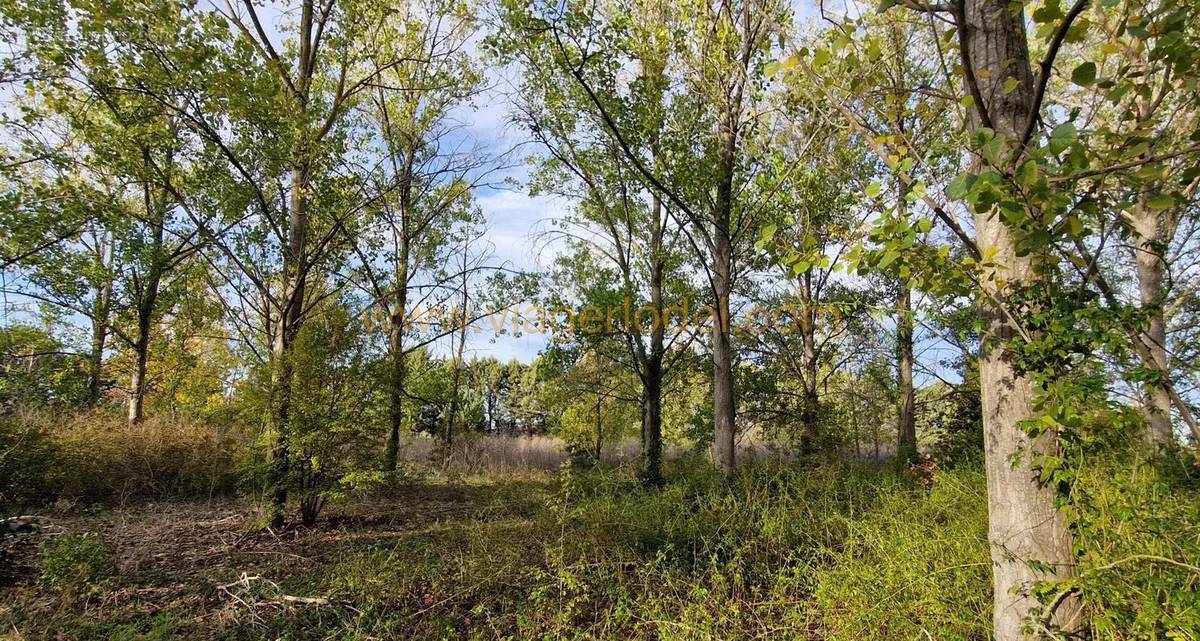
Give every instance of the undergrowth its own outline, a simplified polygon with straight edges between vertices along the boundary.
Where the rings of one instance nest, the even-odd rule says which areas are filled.
[[[41,638],[34,630],[72,630],[71,638],[374,639],[988,639],[991,601],[984,477],[977,465],[968,464],[919,478],[882,465],[757,463],[745,465],[729,485],[704,461],[685,459],[671,463],[665,488],[643,489],[631,470],[576,471],[565,468],[556,478],[496,483],[472,494],[456,511],[435,510],[397,530],[337,532],[318,550],[296,550],[312,560],[308,566],[260,566],[253,571],[267,578],[233,600],[213,585],[236,580],[245,567],[215,567],[205,572],[211,583],[189,588],[207,595],[147,610],[103,610],[107,620],[81,624],[78,609],[39,615],[28,593],[0,609],[27,638]],[[1080,477],[1076,518],[1081,570],[1078,585],[1091,618],[1090,637],[1097,639],[1195,639],[1200,620],[1196,601],[1200,539],[1194,470],[1176,462],[1128,468],[1099,464]],[[283,595],[320,595],[324,605],[288,605]]]

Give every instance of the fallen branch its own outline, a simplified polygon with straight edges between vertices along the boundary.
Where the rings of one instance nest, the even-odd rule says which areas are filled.
[[[282,598],[283,602],[287,603],[303,605],[311,605],[322,606],[331,605],[332,603],[330,599],[322,597],[307,597],[287,595],[283,595]]]
[[[280,594],[279,600],[257,600],[249,599],[248,593],[253,583],[259,581],[266,583],[276,592],[281,592],[279,584],[258,575],[250,575],[243,573],[237,580],[226,584],[217,584],[217,589],[244,606],[252,612],[257,619],[256,607],[266,605],[273,605],[283,607],[298,606],[328,606],[339,605],[329,597],[311,597]]]

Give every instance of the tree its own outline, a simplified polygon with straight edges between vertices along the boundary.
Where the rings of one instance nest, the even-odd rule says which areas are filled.
[[[760,178],[763,197],[770,199],[757,247],[766,251],[768,264],[787,282],[786,292],[776,296],[750,295],[767,314],[745,336],[750,348],[763,354],[770,365],[789,374],[799,385],[800,451],[811,454],[832,443],[821,432],[821,390],[860,346],[854,344],[855,338],[864,334],[861,326],[866,314],[866,293],[840,279],[842,258],[856,245],[871,209],[860,207],[856,187],[865,183],[871,170],[862,147],[841,137],[840,133],[820,133],[827,123],[823,113],[794,113],[790,145],[781,145],[771,165],[774,170]]]
[[[1113,205],[1121,215],[1119,232],[1127,241],[1137,285],[1134,298],[1145,319],[1140,338],[1150,362],[1134,377],[1142,385],[1142,405],[1148,428],[1148,442],[1157,448],[1174,442],[1171,351],[1169,330],[1171,293],[1186,293],[1186,285],[1174,281],[1188,271],[1185,265],[1172,258],[1172,248],[1188,231],[1189,208],[1195,201],[1200,162],[1194,153],[1158,160],[1154,158],[1158,152],[1186,147],[1200,123],[1195,93],[1185,89],[1187,71],[1181,74],[1178,65],[1194,53],[1195,27],[1187,27],[1196,14],[1177,11],[1168,2],[1125,2],[1105,11],[1091,12],[1093,34],[1071,58],[1079,72],[1072,72],[1072,90],[1091,107],[1085,117],[1095,120],[1097,132],[1118,134],[1115,139],[1135,142],[1145,163],[1132,175],[1116,176],[1116,183],[1106,188],[1114,194]],[[1123,25],[1134,16],[1152,16],[1163,28],[1131,37]],[[1091,77],[1097,74],[1111,76],[1101,80]]]
[[[170,175],[181,173],[175,158],[189,141],[181,134],[176,115],[152,98],[119,89],[154,82],[138,75],[150,71],[136,64],[137,47],[130,44],[139,32],[149,31],[166,36],[183,28],[182,7],[170,3],[156,5],[156,11],[143,11],[137,6],[76,14],[80,33],[91,34],[66,44],[65,50],[42,53],[64,67],[49,89],[56,94],[47,102],[69,123],[72,135],[87,151],[81,163],[123,185],[116,199],[122,206],[103,223],[113,237],[113,251],[122,254],[114,274],[114,299],[110,304],[119,315],[132,315],[132,330],[122,331],[120,322],[113,327],[117,335],[134,351],[128,394],[128,421],[132,424],[142,420],[147,386],[147,367],[154,323],[178,299],[177,282],[187,272],[180,267],[192,258],[199,246],[196,231],[175,207],[173,196],[163,187],[157,171]]]
[[[387,380],[390,423],[383,469],[395,471],[404,407],[405,354],[414,348],[405,344],[405,333],[411,327],[410,304],[429,304],[454,283],[440,282],[453,270],[438,270],[454,240],[451,228],[478,216],[471,201],[473,191],[496,162],[476,149],[464,149],[455,114],[477,97],[483,88],[482,77],[465,47],[477,28],[468,6],[457,1],[431,0],[410,5],[405,13],[389,15],[371,62],[380,72],[370,101],[361,106],[368,119],[381,159],[369,172],[378,189],[388,193],[372,210],[372,219],[364,230],[370,245],[358,249],[358,278],[385,320],[390,373]]]
[[[758,125],[760,116],[755,107],[766,93],[760,77],[770,43],[769,35],[784,11],[777,3],[752,1],[691,4],[674,11],[658,3],[621,5],[602,12],[573,5],[538,5],[529,10],[507,7],[506,17],[515,32],[534,45],[553,50],[552,69],[584,91],[602,130],[681,227],[704,269],[710,296],[714,418],[714,458],[727,476],[734,472],[736,424],[735,420],[734,353],[730,299],[739,275],[738,262],[749,248],[748,237],[758,212],[744,197],[743,186],[752,182],[757,166],[747,157],[746,136]],[[620,92],[609,91],[616,86],[605,81],[620,67],[622,31],[630,23],[671,25],[662,74],[665,80],[663,132],[673,133],[658,140],[654,157],[648,159],[640,128],[630,127],[622,112]]]
[[[1087,240],[1104,235],[1106,219],[1098,197],[1105,178],[1159,162],[1163,156],[1126,158],[1130,150],[1143,151],[1138,145],[1117,149],[1081,138],[1073,110],[1046,133],[1038,123],[1056,120],[1046,107],[1047,89],[1063,43],[1082,41],[1092,22],[1077,20],[1087,4],[1082,0],[1065,12],[1056,4],[1033,14],[1046,49],[1035,80],[1023,13],[987,0],[951,7],[910,4],[912,8],[953,22],[958,43],[972,167],[946,187],[947,197],[966,200],[974,214],[975,238],[908,173],[909,167],[870,134],[859,118],[823,84],[816,85],[895,173],[912,188],[970,253],[967,277],[975,283],[984,334],[980,370],[996,602],[994,635],[1002,639],[1020,638],[1026,625],[1054,626],[1069,633],[1080,625],[1079,595],[1069,587],[1074,567],[1071,536],[1064,514],[1057,510],[1058,484],[1070,482],[1072,447],[1088,409],[1111,404],[1098,390],[1094,351],[1101,346],[1134,353],[1143,366],[1163,374],[1150,353],[1140,330],[1124,312],[1111,286],[1099,271]],[[1163,55],[1175,73],[1186,73],[1196,49],[1184,38]],[[1186,13],[1166,11],[1153,15],[1153,29],[1140,27],[1127,34],[1136,41],[1186,19]],[[828,62],[845,46],[835,42],[831,48],[816,51],[809,66],[802,54],[788,62],[808,73]],[[1071,71],[1072,83],[1089,85],[1095,82],[1096,64],[1088,60]],[[1044,613],[1037,601],[1036,586],[1046,582],[1063,587]],[[1195,424],[1190,412],[1163,375],[1158,377],[1186,422]],[[1184,146],[1167,153],[1170,159],[1194,152]],[[895,234],[888,249],[900,248],[906,235]],[[1118,71],[1111,86],[1130,81]],[[1076,268],[1074,279],[1059,266]],[[1096,300],[1107,301],[1108,309],[1097,308]]]
[[[238,301],[228,309],[244,344],[272,367],[269,425],[274,435],[271,523],[282,525],[288,496],[290,407],[294,376],[290,363],[291,344],[320,300],[337,294],[339,287],[309,288],[319,274],[332,272],[347,250],[348,238],[361,213],[379,201],[395,184],[376,192],[350,171],[340,172],[355,141],[350,115],[353,107],[387,70],[405,61],[403,54],[382,62],[375,56],[380,39],[387,36],[378,6],[346,0],[319,5],[312,0],[298,0],[288,48],[279,47],[264,26],[258,9],[250,2],[199,15],[194,39],[179,47],[167,48],[150,38],[140,43],[146,54],[139,59],[155,67],[163,84],[136,88],[174,110],[183,125],[204,144],[203,165],[197,180],[205,189],[189,197],[174,180],[165,185],[213,248],[210,263],[223,262],[217,269],[225,293]]]
[[[662,483],[662,395],[680,348],[694,339],[682,319],[669,320],[667,298],[691,298],[681,278],[682,234],[661,195],[636,171],[612,137],[604,134],[604,119],[595,113],[589,93],[575,82],[561,82],[564,71],[555,65],[560,52],[556,43],[544,38],[536,44],[492,39],[499,53],[521,61],[523,73],[518,119],[546,152],[531,183],[532,194],[551,193],[577,203],[573,210],[556,220],[545,236],[568,246],[568,253],[557,260],[553,294],[547,306],[553,309],[601,310],[615,321],[584,328],[577,323],[552,337],[561,343],[575,343],[625,368],[639,380],[643,479],[650,486]],[[623,126],[638,140],[639,152],[658,168],[664,119],[668,38],[661,30],[665,7],[648,7],[625,26],[625,31],[612,43],[638,70],[636,79],[618,106]],[[616,95],[618,80],[613,72],[596,77],[605,94]]]

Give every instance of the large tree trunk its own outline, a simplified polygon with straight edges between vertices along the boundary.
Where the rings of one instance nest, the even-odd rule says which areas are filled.
[[[733,366],[733,354],[730,313],[730,293],[732,285],[731,268],[732,248],[727,235],[719,230],[717,234],[718,240],[715,250],[713,271],[716,317],[713,322],[712,335],[714,422],[715,439],[714,446],[714,457],[726,478],[731,478],[735,469],[735,439],[736,435]]]
[[[998,280],[1018,286],[1034,284],[1041,278],[1031,257],[1017,255],[1013,234],[993,211],[976,214],[977,243],[984,256],[992,256],[992,266],[982,271],[980,310],[987,338],[981,351],[980,366],[990,541],[994,582],[994,638],[998,641],[1015,641],[1024,637],[1023,632],[1039,602],[1032,592],[1035,582],[1067,578],[1074,573],[1073,540],[1062,514],[1055,508],[1056,487],[1040,482],[1035,460],[1057,452],[1056,434],[1050,430],[1031,440],[1020,425],[1036,415],[1034,381],[1015,367],[1005,344],[1018,330],[1001,308],[1004,294]],[[967,91],[973,74],[982,103],[971,109],[971,129],[985,126],[979,107],[985,108],[995,132],[1019,142],[1033,107],[1033,78],[1029,58],[1023,12],[1004,0],[966,0],[959,18],[959,34],[966,58],[964,68],[968,70]],[[1079,627],[1079,599],[1069,595],[1058,607],[1048,623],[1069,632]],[[1018,81],[1017,89],[1006,92],[1003,85],[1010,76]]]
[[[1147,324],[1143,340],[1154,363],[1164,374],[1170,371],[1168,363],[1166,321],[1163,309],[1165,298],[1163,283],[1166,266],[1162,256],[1165,244],[1159,215],[1146,205],[1149,193],[1141,193],[1138,198],[1132,218],[1132,223],[1137,233],[1136,262],[1140,307],[1147,315]],[[1164,446],[1173,442],[1172,409],[1170,393],[1165,385],[1149,381],[1144,388],[1143,410],[1147,421],[1147,440],[1153,446]]]

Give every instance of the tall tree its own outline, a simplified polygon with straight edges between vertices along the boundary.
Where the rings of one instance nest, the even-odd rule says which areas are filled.
[[[289,427],[292,374],[289,358],[292,342],[320,301],[340,292],[339,286],[310,288],[308,284],[331,272],[347,250],[348,233],[363,212],[395,186],[377,189],[346,168],[357,140],[351,122],[353,107],[387,70],[405,61],[404,53],[382,62],[376,56],[381,40],[390,36],[380,18],[386,11],[372,4],[344,0],[319,4],[311,0],[298,0],[283,28],[294,37],[285,40],[269,31],[260,8],[249,2],[195,14],[184,42],[168,46],[150,34],[137,41],[144,54],[137,60],[155,69],[159,82],[129,89],[153,97],[176,114],[181,125],[203,143],[195,182],[204,188],[190,194],[160,166],[156,169],[166,188],[212,248],[208,257],[220,279],[214,285],[236,303],[226,305],[243,343],[271,368],[269,426],[273,436],[270,523],[283,524],[290,480]]]
[[[758,211],[743,193],[758,169],[747,156],[746,138],[762,116],[755,108],[766,94],[759,77],[770,46],[770,34],[785,11],[773,1],[695,3],[666,14],[657,2],[604,7],[547,4],[506,14],[514,32],[533,45],[552,49],[551,69],[583,90],[591,111],[602,124],[601,130],[674,218],[701,262],[710,296],[711,322],[709,343],[713,366],[714,458],[726,475],[734,473],[736,435],[733,330],[731,299]],[[669,43],[662,73],[667,85],[662,100],[665,116],[662,132],[672,135],[658,139],[653,158],[643,140],[643,130],[630,126],[623,113],[621,92],[605,82],[620,67],[622,34],[629,17],[666,15],[675,29],[667,29]]]
[[[358,248],[357,278],[373,298],[372,305],[381,312],[387,336],[389,423],[383,469],[396,470],[404,407],[405,353],[430,341],[426,338],[411,346],[405,343],[406,334],[411,328],[410,307],[428,303],[455,283],[439,282],[439,268],[455,241],[450,229],[476,215],[472,202],[473,189],[483,181],[497,162],[476,148],[468,148],[458,117],[483,90],[483,79],[466,47],[477,27],[467,4],[454,0],[427,0],[410,4],[405,12],[388,15],[384,27],[388,36],[380,40],[370,62],[381,70],[370,99],[362,105],[377,145],[380,160],[370,172],[370,178],[389,193],[372,211],[372,218],[365,230],[365,246]],[[440,270],[443,280],[454,270]]]
[[[504,48],[521,61],[524,72],[518,118],[547,152],[531,184],[533,193],[550,193],[576,203],[575,208],[556,222],[547,235],[569,247],[556,264],[554,305],[570,303],[578,307],[602,307],[608,312],[617,311],[615,322],[555,336],[556,340],[580,343],[624,367],[641,383],[642,480],[654,486],[662,481],[662,398],[679,344],[692,340],[681,319],[667,320],[667,299],[687,296],[679,277],[682,235],[662,198],[631,165],[613,138],[604,134],[604,121],[595,114],[590,97],[578,84],[556,82],[555,58],[560,52],[552,41],[539,48],[522,43]],[[654,165],[661,153],[668,39],[660,26],[672,18],[661,3],[648,3],[613,44],[637,67],[637,77],[619,108],[622,122],[638,141],[639,151]],[[610,95],[616,93],[616,74],[596,78]]]
[[[186,25],[183,6],[175,3],[155,3],[151,6],[139,5],[76,7],[57,28],[69,36],[44,42],[36,51],[44,66],[47,116],[61,118],[70,129],[70,136],[82,150],[77,162],[89,172],[105,175],[120,188],[113,195],[121,207],[103,222],[113,239],[113,251],[120,254],[113,273],[112,309],[117,316],[113,331],[133,353],[129,376],[127,420],[132,424],[142,420],[148,383],[146,370],[155,322],[178,300],[178,289],[187,271],[179,269],[200,248],[196,230],[176,207],[174,196],[164,187],[159,171],[175,180],[188,169],[180,166],[176,158],[192,142],[178,124],[176,113],[153,98],[128,89],[156,82],[155,70],[137,63],[139,38],[150,32],[168,47]]]

